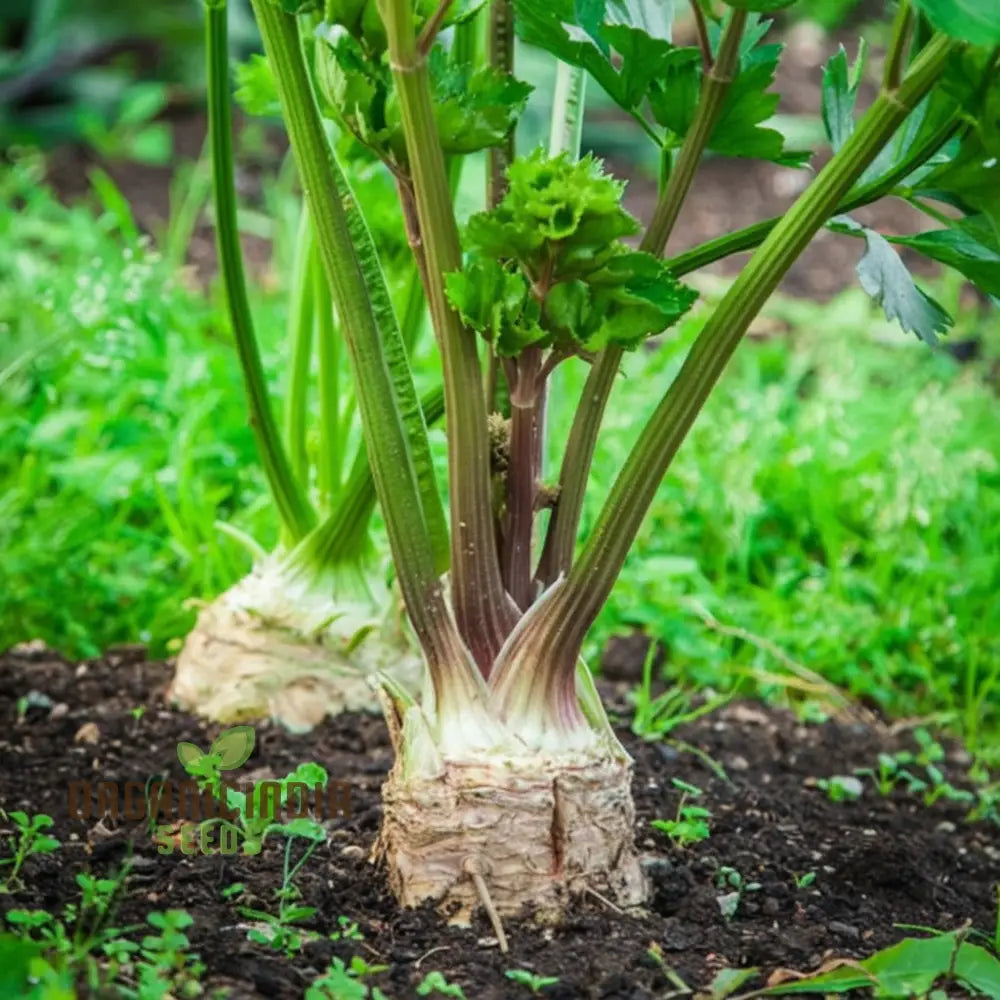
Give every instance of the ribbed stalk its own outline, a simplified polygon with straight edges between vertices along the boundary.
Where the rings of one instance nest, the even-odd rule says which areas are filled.
[[[618,366],[610,363],[607,347],[600,358],[592,365],[584,386],[566,445],[560,475],[559,493],[550,520],[536,574],[539,583],[548,588],[561,574],[568,571],[572,561],[588,477],[605,408],[618,371]]]
[[[334,509],[299,545],[299,552],[291,558],[319,567],[340,565],[358,560],[363,557],[370,547],[368,527],[376,502],[376,491],[366,450],[363,444],[355,457]],[[444,414],[443,392],[438,388],[426,393],[421,402],[425,422],[430,426],[440,421]]]
[[[502,584],[493,527],[486,411],[475,332],[465,329],[445,296],[443,275],[462,269],[461,252],[445,161],[435,123],[426,61],[416,48],[408,0],[380,0],[379,8],[388,34],[390,59],[399,105],[428,275],[426,291],[442,357],[448,439],[449,489],[451,520],[451,580],[452,604],[462,636],[485,675],[517,619],[516,610]]]
[[[307,209],[303,205],[300,215],[294,262],[289,313],[288,338],[291,346],[290,373],[285,402],[285,436],[291,468],[298,482],[307,484],[309,480],[309,467],[306,442],[307,436],[308,394],[314,320],[314,309],[309,261],[312,254],[313,234]]]
[[[490,65],[502,72],[509,74],[513,72],[514,62],[514,13],[511,0],[492,0],[489,4],[489,16],[487,56]],[[502,143],[488,150],[487,195],[487,208],[492,209],[501,201],[506,191],[506,172],[514,157],[514,129],[512,128]]]
[[[559,61],[557,66],[549,142],[549,154],[552,158],[567,150],[574,158],[578,158],[582,136],[587,77],[584,70]]]
[[[400,374],[401,342],[382,273],[363,219],[329,146],[317,110],[300,48],[295,18],[267,0],[253,0],[254,11],[281,100],[286,127],[316,231],[321,256],[350,357],[374,483],[385,516],[394,562],[412,625],[430,666],[439,704],[477,698],[479,676],[471,669],[441,587],[431,524],[436,514],[422,488],[419,467],[415,464],[413,450],[420,442],[414,439],[415,414],[409,412],[405,380]]]
[[[341,425],[340,380],[341,368],[340,336],[336,327],[332,301],[318,249],[315,245],[310,262],[312,293],[315,315],[318,362],[320,429],[317,468],[317,486],[323,502],[329,507],[339,491],[342,466],[343,441],[347,428]]]
[[[507,648],[490,684],[502,715],[525,700],[524,683],[530,683],[534,697],[543,698],[553,726],[560,724],[556,709],[571,694],[576,661],[584,636],[609,595],[648,508],[671,461],[750,323],[793,263],[854,184],[938,78],[958,43],[937,35],[920,55],[898,90],[880,95],[859,123],[854,133],[777,225],[731,287],[697,339],[679,373],[640,436],[615,483],[587,543],[565,582],[530,612]]]
[[[206,7],[206,36],[208,87],[208,113],[217,245],[228,313],[235,339],[250,412],[250,421],[261,462],[286,535],[293,542],[300,540],[315,523],[315,516],[300,485],[295,479],[272,412],[248,299],[237,221],[237,205],[234,178],[230,97],[227,9],[225,0],[211,0]]]
[[[948,122],[923,144],[884,176],[857,188],[854,193],[848,194],[835,209],[833,215],[848,213],[882,198],[966,127],[961,121],[954,120]],[[759,246],[781,220],[782,216],[775,216],[706,242],[666,260],[667,265],[677,278],[734,254],[751,250]]]
[[[913,19],[913,13],[909,0],[899,0],[883,71],[883,89],[892,90],[898,86],[906,60],[907,49],[910,38]]]
[[[510,441],[507,467],[507,513],[502,550],[502,575],[507,589],[518,606],[524,611],[528,608],[533,598],[531,583],[531,562],[540,450],[539,441],[542,430],[544,398],[540,376],[542,359],[539,348],[528,347],[515,361],[516,383],[511,389]]]

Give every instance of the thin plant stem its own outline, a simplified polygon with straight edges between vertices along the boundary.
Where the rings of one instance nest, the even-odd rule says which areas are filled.
[[[662,255],[692,183],[702,156],[707,147],[737,70],[739,61],[739,48],[748,13],[738,9],[732,11],[719,43],[719,51],[711,67],[703,76],[700,98],[694,120],[685,138],[662,195],[658,200],[653,217],[641,243],[641,249],[658,256]]]
[[[534,519],[537,490],[540,425],[542,419],[541,378],[541,350],[528,347],[515,361],[516,379],[511,389],[510,439],[507,484],[507,514],[502,551],[502,574],[507,590],[520,608],[525,611],[532,602],[531,563]]]
[[[492,0],[489,4],[489,18],[487,56],[489,64],[500,72],[512,73],[514,65],[514,14],[511,0]],[[512,127],[504,141],[488,150],[487,190],[487,208],[493,208],[501,201],[506,190],[506,172],[514,157],[514,130]]]
[[[340,337],[336,326],[331,298],[318,248],[314,246],[310,259],[310,270],[317,342],[320,416],[319,427],[319,451],[317,465],[317,485],[320,495],[329,507],[339,491],[342,468],[344,428],[341,422],[340,380],[341,362]]]
[[[300,540],[315,524],[315,515],[300,484],[295,479],[272,412],[247,293],[237,219],[237,203],[235,190],[230,95],[227,8],[225,0],[212,0],[206,7],[206,45],[208,57],[208,114],[217,245],[229,319],[233,330],[250,411],[250,422],[270,490],[277,506],[284,534],[293,542]]]
[[[706,242],[666,260],[667,266],[677,278],[737,253],[750,251],[759,246],[781,220],[782,216],[775,216]],[[884,176],[860,187],[843,199],[833,214],[845,214],[878,200],[888,194],[917,168],[966,127],[961,122],[949,121],[920,147],[908,156]]]
[[[899,0],[897,11],[893,22],[891,38],[884,66],[882,86],[885,91],[893,91],[898,87],[905,64],[908,46],[911,36],[913,17],[910,0]]]
[[[701,52],[703,69],[707,72],[711,67],[713,60],[706,19],[699,0],[690,0],[690,6],[695,25],[699,48]]]
[[[547,530],[536,574],[537,581],[546,588],[568,571],[572,561],[588,476],[605,407],[619,369],[607,360],[608,348],[598,360],[592,364],[583,388],[575,417],[567,441],[560,474],[559,491]]]
[[[303,567],[325,567],[342,565],[359,561],[370,549],[370,541],[367,530],[376,502],[376,492],[365,444],[361,443],[333,510],[288,556],[289,563]],[[439,387],[424,395],[420,404],[427,426],[437,424],[444,415],[443,392]]]

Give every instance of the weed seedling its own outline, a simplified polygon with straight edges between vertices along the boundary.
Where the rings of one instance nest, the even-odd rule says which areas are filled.
[[[701,705],[693,706],[690,694],[674,684],[661,694],[654,696],[652,692],[653,682],[652,670],[658,647],[654,641],[650,646],[644,662],[642,681],[630,695],[635,708],[632,725],[633,733],[648,741],[664,740],[675,728],[711,713],[731,699],[732,695],[710,698]]]
[[[816,783],[818,788],[826,792],[827,796],[831,802],[855,801],[861,796],[863,789],[861,782],[855,777],[838,775],[827,779],[818,779]]]
[[[12,811],[9,813],[3,812],[4,819],[14,823],[14,831],[9,837],[9,844],[13,851],[13,857],[0,860],[0,866],[10,865],[11,869],[6,878],[0,881],[0,893],[9,892],[12,886],[16,884],[21,869],[29,857],[53,852],[60,847],[60,841],[44,832],[53,826],[53,820],[49,815],[37,814],[30,817],[24,811]]]
[[[533,995],[539,995],[544,988],[559,983],[558,977],[551,977],[541,976],[527,970],[514,969],[505,971],[506,977],[519,984],[528,988]]]
[[[816,878],[816,872],[809,872],[800,876],[796,874],[793,876],[796,889],[799,890],[804,890],[814,885]]]
[[[973,793],[964,789],[959,789],[946,780],[941,770],[934,764],[927,764],[924,769],[928,779],[923,790],[923,801],[926,806],[932,806],[941,799],[953,802],[973,804],[977,798]]]
[[[332,932],[329,936],[331,941],[346,940],[352,940],[359,941],[363,940],[363,935],[360,931],[356,922],[352,921],[347,917],[342,915],[338,917],[339,931]]]
[[[61,917],[44,910],[12,909],[4,917],[20,939],[38,944],[45,961],[60,975],[64,973],[86,983],[92,994],[97,995],[102,982],[115,975],[119,967],[136,948],[135,943],[122,940],[122,935],[138,929],[134,927],[120,929],[111,926],[115,902],[128,871],[127,866],[114,878],[100,878],[81,872],[75,878],[82,894],[79,903],[65,904]],[[97,961],[97,953],[113,960],[109,968]]]
[[[682,792],[675,819],[671,820],[653,820],[651,825],[663,832],[681,848],[707,839],[710,835],[708,821],[711,817],[710,811],[706,808],[687,804],[687,799],[700,797],[703,793],[701,789],[675,778],[671,783]]]
[[[1000,826],[1000,781],[977,788],[975,795],[976,801],[974,806],[968,815],[967,820],[971,822],[990,820]]]
[[[155,931],[142,939],[138,958],[135,965],[141,1000],[172,997],[184,998],[201,996],[203,990],[199,981],[205,967],[196,954],[190,953],[190,942],[184,931],[193,924],[193,918],[184,910],[149,913],[146,920]]]
[[[435,970],[428,973],[417,987],[416,991],[418,996],[430,996],[436,994],[461,1000],[467,1000],[461,985],[449,983],[441,972]]]
[[[897,785],[904,782],[908,790],[921,790],[921,781],[903,766],[913,762],[914,756],[908,752],[901,752],[894,755],[879,753],[877,760],[877,768],[859,768],[854,773],[859,777],[869,777],[874,780],[879,793],[883,798],[892,795]]]
[[[828,964],[816,974],[745,995],[746,1000],[751,997],[809,993],[830,996],[860,991],[879,997],[925,997],[929,1000],[942,1000],[959,994],[980,997],[997,997],[996,983],[1000,982],[1000,960],[986,949],[968,941],[969,927],[945,933],[923,928],[913,928],[934,936],[921,938],[906,938],[858,962]],[[713,997],[729,996],[731,991],[712,993]]]
[[[320,825],[304,819],[296,819],[278,828],[287,836],[284,855],[282,885],[274,892],[279,904],[278,914],[247,907],[239,907],[240,914],[264,923],[264,928],[251,928],[248,932],[248,939],[282,951],[290,957],[298,952],[307,941],[316,939],[318,935],[314,932],[304,930],[296,925],[313,917],[317,911],[315,907],[298,905],[301,894],[294,882],[295,877],[304,865],[325,835]],[[296,839],[307,839],[308,843],[297,861],[292,864],[292,851]],[[358,931],[355,924],[353,930]]]
[[[367,985],[363,980],[367,977],[386,971],[389,966],[368,964],[364,959],[354,955],[348,965],[338,957],[333,958],[327,971],[306,990],[305,1000],[389,1000],[378,987]]]
[[[762,888],[761,884],[756,882],[747,882],[737,869],[727,866],[721,866],[716,875],[716,888],[723,890],[729,890],[717,897],[717,902],[725,920],[729,921],[735,917],[746,894],[758,891]]]
[[[661,946],[656,942],[651,942],[647,950],[647,955],[653,964],[657,966],[662,974],[675,990],[667,996],[677,996],[693,992],[675,970],[666,963]]]

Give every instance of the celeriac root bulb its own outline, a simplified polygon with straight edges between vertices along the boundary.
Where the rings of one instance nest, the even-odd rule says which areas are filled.
[[[559,919],[573,896],[591,889],[615,905],[625,908],[641,905],[648,891],[634,846],[634,808],[630,790],[631,762],[615,759],[530,758],[486,763],[446,762],[441,776],[404,779],[397,762],[383,788],[383,824],[375,854],[386,863],[391,889],[404,906],[414,906],[431,899],[456,923],[467,923],[473,911],[483,903],[470,872],[480,872],[497,915],[513,915],[529,904],[541,919]]]
[[[308,731],[326,716],[348,711],[379,711],[378,699],[369,679],[376,670],[386,672],[405,688],[417,690],[422,661],[400,628],[387,624],[393,615],[366,598],[343,603],[334,600],[332,587],[298,584],[281,571],[275,559],[259,564],[252,573],[203,608],[179,655],[168,698],[183,709],[223,723],[271,718],[295,732]],[[391,605],[392,597],[386,590],[385,601]]]

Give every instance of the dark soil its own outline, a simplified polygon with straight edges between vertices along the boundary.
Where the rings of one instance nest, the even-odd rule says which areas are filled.
[[[995,825],[964,825],[962,808],[941,804],[929,809],[902,795],[883,800],[869,786],[859,803],[831,803],[812,781],[873,764],[879,750],[898,748],[898,740],[876,727],[846,723],[801,727],[789,713],[736,704],[677,733],[697,753],[669,744],[642,743],[619,729],[636,760],[637,840],[650,865],[655,890],[646,916],[622,916],[593,898],[582,899],[565,925],[545,932],[526,922],[507,921],[511,953],[502,956],[484,918],[470,930],[447,928],[431,909],[399,912],[380,873],[366,860],[380,817],[379,787],[392,756],[381,718],[354,715],[327,722],[309,735],[296,737],[266,723],[258,727],[255,752],[241,773],[249,777],[282,776],[304,761],[315,760],[352,788],[352,816],[329,822],[329,836],[297,878],[303,904],[319,908],[309,927],[325,936],[293,960],[247,940],[246,922],[220,893],[234,881],[247,885],[241,904],[276,910],[274,891],[281,884],[281,849],[276,843],[258,857],[159,855],[144,824],[70,820],[67,782],[88,777],[120,782],[181,774],[175,747],[181,739],[207,746],[216,730],[171,709],[162,700],[170,665],[145,662],[140,650],[122,650],[77,666],[43,650],[20,647],[0,660],[0,805],[53,816],[62,849],[30,860],[23,871],[25,888],[0,899],[0,908],[44,908],[54,913],[79,896],[74,877],[83,870],[107,876],[133,856],[116,925],[141,924],[152,909],[184,908],[193,916],[192,945],[207,965],[206,986],[230,988],[230,997],[298,998],[335,954],[348,961],[353,954],[390,968],[374,980],[392,999],[414,997],[416,984],[432,969],[462,986],[469,1000],[528,996],[527,989],[504,978],[505,969],[528,969],[560,980],[543,994],[551,998],[655,998],[675,988],[647,952],[652,944],[662,949],[663,961],[692,988],[704,987],[719,968],[757,966],[765,977],[779,967],[808,970],[830,957],[863,956],[901,937],[896,922],[950,929],[967,922],[986,930],[995,918],[993,887],[1000,864],[1000,836]],[[673,817],[679,803],[672,777],[700,786],[712,815],[710,839],[681,851],[650,826],[650,819]],[[730,866],[762,887],[747,896],[732,920],[722,918],[715,881],[719,866]],[[327,941],[341,914],[359,923],[365,941]],[[31,707],[19,718],[18,702],[32,691],[46,696]],[[813,872],[815,883],[797,889],[795,878]],[[624,716],[618,688],[607,695]],[[714,773],[708,758],[727,772],[727,781]],[[946,768],[959,775],[957,757]]]

